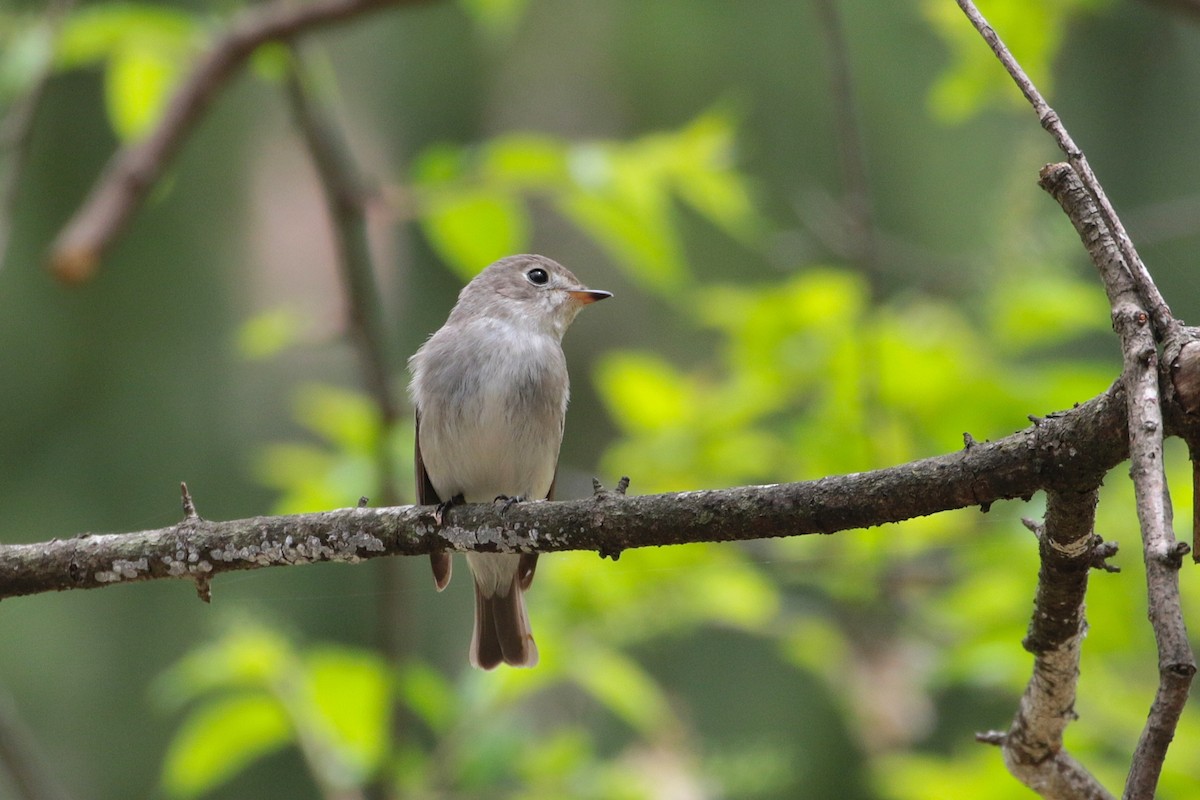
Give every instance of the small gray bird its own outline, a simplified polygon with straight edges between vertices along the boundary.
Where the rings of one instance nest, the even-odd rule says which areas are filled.
[[[560,340],[582,306],[610,297],[609,292],[585,288],[572,273],[553,260],[539,255],[514,255],[491,264],[465,286],[447,320],[408,361],[412,375],[410,394],[416,409],[415,458],[418,502],[439,505],[441,510],[454,503],[552,499],[569,392],[569,378]],[[474,578],[476,606],[469,660],[474,666],[490,670],[501,663],[533,667],[539,659],[522,596],[533,578],[537,554],[467,554],[467,563]],[[439,591],[450,582],[452,557],[445,551],[430,555],[435,583]]]

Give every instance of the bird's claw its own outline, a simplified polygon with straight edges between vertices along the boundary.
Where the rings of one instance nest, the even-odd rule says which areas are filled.
[[[520,496],[497,495],[494,499],[492,503],[502,503],[501,514],[505,513],[513,506],[520,502],[524,502],[525,498]]]
[[[465,502],[462,494],[458,494],[448,500],[438,503],[434,509],[433,516],[436,523],[440,527],[443,523],[445,513],[451,508],[457,505],[461,505]]]

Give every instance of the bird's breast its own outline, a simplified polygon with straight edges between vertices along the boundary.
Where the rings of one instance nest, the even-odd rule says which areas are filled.
[[[553,482],[569,389],[565,361],[558,342],[547,336],[522,335],[486,326],[472,335],[453,337],[451,348],[440,347],[436,336],[428,342],[414,385],[414,397],[421,413],[421,454],[430,479],[441,498],[462,494],[468,502],[488,502],[498,495],[544,498]]]

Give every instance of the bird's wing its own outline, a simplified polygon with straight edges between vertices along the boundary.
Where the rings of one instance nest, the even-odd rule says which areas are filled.
[[[420,445],[420,414],[418,410],[415,419],[414,454],[418,504],[424,505],[441,505],[442,501],[432,484],[424,465]],[[451,554],[443,550],[437,550],[430,553],[431,566],[437,590],[442,591],[450,581],[452,568]]]
[[[522,591],[527,590],[530,586],[532,582],[538,558],[538,553],[523,553],[520,559],[518,569],[518,579],[520,587]],[[555,492],[557,479],[557,464],[556,466],[555,473],[545,499],[553,501]]]

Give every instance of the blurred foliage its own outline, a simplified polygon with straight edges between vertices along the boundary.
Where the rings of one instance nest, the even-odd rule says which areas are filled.
[[[290,744],[300,748],[317,784],[332,795],[363,783],[379,770],[387,750],[391,685],[390,669],[377,655],[340,647],[317,647],[301,654],[282,635],[246,618],[233,623],[224,637],[189,654],[158,679],[153,691],[161,706],[174,710],[189,704],[193,706],[167,752],[163,773],[163,786],[172,797],[197,797],[221,784],[257,758]]]
[[[746,179],[734,169],[733,116],[713,109],[678,131],[654,134],[629,142],[569,142],[538,134],[510,134],[496,137],[476,147],[435,146],[414,161],[411,188],[417,201],[419,220],[432,247],[465,280],[485,265],[505,255],[527,250],[532,229],[528,199],[546,200],[604,248],[642,287],[668,293],[679,288],[687,275],[672,200],[679,200],[714,224],[751,243],[763,228],[752,205]]]
[[[970,24],[964,24],[963,14],[956,4],[939,0],[923,0],[922,6],[930,22],[953,52],[953,63],[931,90],[930,105],[934,114],[947,121],[960,122],[977,113],[988,104],[998,103],[1013,108],[1025,108],[1027,102],[989,49],[981,45],[979,35]],[[1048,97],[1051,89],[1052,61],[1062,44],[1068,23],[1084,12],[1098,10],[1109,6],[1112,0],[1008,0],[1004,2],[980,4],[989,24],[998,32],[1025,72],[1044,95]]]
[[[911,295],[875,302],[863,277],[842,267],[806,265],[779,282],[732,285],[699,281],[680,256],[667,204],[669,189],[729,235],[749,237],[759,222],[732,161],[732,120],[711,113],[679,130],[632,142],[576,145],[527,135],[500,137],[475,147],[436,146],[417,159],[412,182],[428,242],[462,278],[500,254],[522,249],[530,229],[524,197],[537,192],[568,209],[600,184],[611,213],[570,217],[595,238],[648,291],[686,290],[680,314],[714,345],[711,357],[685,369],[652,350],[610,351],[596,367],[596,386],[622,434],[605,455],[603,473],[633,472],[642,492],[806,478],[889,465],[960,447],[964,429],[981,439],[1002,436],[1024,423],[1023,414],[1063,408],[1103,391],[1115,373],[1116,361],[1081,362],[1071,345],[1096,338],[1109,328],[1103,291],[1063,269],[1039,264],[1024,274],[1011,270],[989,288],[989,303],[973,312],[932,296]],[[704,752],[662,680],[637,664],[638,648],[707,628],[733,629],[774,642],[780,661],[825,680],[877,772],[876,791],[883,797],[1011,796],[1016,789],[997,755],[981,748],[934,754],[919,746],[939,735],[939,695],[963,691],[1017,697],[1029,675],[1029,656],[1020,648],[1036,571],[1036,547],[1010,512],[945,514],[907,523],[896,533],[850,532],[822,541],[818,561],[808,539],[778,540],[745,548],[700,545],[625,553],[620,568],[599,569],[593,554],[559,554],[540,572],[532,602],[543,661],[536,670],[445,677],[416,662],[400,670],[398,695],[429,731],[400,745],[392,775],[404,796],[663,797],[631,753],[653,753],[653,770],[667,763],[716,796],[773,796],[793,790],[797,775],[763,749],[750,772],[766,782],[756,788]],[[263,463],[263,477],[285,492],[278,511],[316,510],[370,479],[372,438],[379,433],[367,399],[341,390],[311,387],[301,392],[296,418],[324,443],[272,447]],[[606,757],[598,732],[570,721],[535,730],[518,722],[522,712],[568,691],[622,725],[621,751]],[[1107,648],[1093,636],[1087,654],[1104,665],[1085,669],[1084,698],[1137,674],[1145,664],[1121,664],[1128,640]],[[1099,736],[1089,762],[1126,752],[1142,721],[1131,712],[1121,724],[1078,725],[1077,737]],[[1164,779],[1184,782],[1200,765],[1189,759]],[[1139,583],[1126,578],[1120,584],[1135,604]],[[585,177],[593,167],[610,178],[593,185]],[[608,166],[570,168],[580,156]],[[641,250],[620,243],[658,241]]]
[[[183,717],[163,760],[161,787],[171,797],[192,798],[220,792],[261,761],[293,749],[322,795],[350,796],[379,781],[403,797],[522,798],[793,797],[813,770],[770,736],[735,746],[710,735],[662,657],[698,638],[729,634],[747,650],[760,645],[792,684],[812,680],[826,694],[874,798],[1024,797],[994,751],[970,743],[972,730],[1007,725],[1032,663],[1021,647],[1036,578],[1036,547],[1010,507],[949,513],[885,528],[731,546],[702,544],[625,553],[615,566],[578,552],[544,559],[530,603],[543,661],[534,671],[445,671],[415,656],[398,665],[344,644],[315,644],[244,617],[167,669],[152,688],[160,709]],[[1118,359],[1082,357],[1109,329],[1102,290],[1065,267],[1079,247],[1071,238],[1032,241],[1019,264],[995,254],[986,290],[964,299],[914,291],[881,298],[854,265],[813,258],[740,283],[700,273],[688,255],[687,222],[697,220],[726,247],[761,256],[775,232],[739,159],[739,112],[712,102],[673,128],[627,138],[574,139],[526,130],[425,147],[402,170],[402,190],[426,245],[462,281],[494,258],[533,247],[541,210],[548,208],[609,257],[630,283],[672,312],[671,320],[698,344],[687,361],[654,346],[613,348],[600,359],[591,377],[619,435],[601,459],[604,474],[631,473],[637,491],[666,491],[803,479],[897,464],[961,447],[965,430],[979,439],[998,438],[1026,424],[1026,417],[1068,407],[1103,391],[1119,370]],[[69,15],[55,44],[37,15],[0,11],[0,101],[20,95],[51,56],[59,69],[100,68],[109,125],[125,140],[144,134],[214,27],[205,16],[161,5],[93,2]],[[254,458],[258,480],[278,493],[277,513],[325,509],[381,488],[380,453],[406,488],[411,482],[411,425],[386,430],[373,400],[356,390],[308,383],[293,391],[292,416],[307,438],[273,443]],[[1071,751],[1115,788],[1143,722],[1155,665],[1137,556],[1121,556],[1122,575],[1094,577],[1076,723],[1067,734]],[[949,48],[950,60],[928,96],[933,114],[963,123],[990,104],[1023,102],[952,3],[925,1],[924,17]],[[1107,0],[1020,1],[983,8],[1044,90],[1070,20],[1109,7]],[[236,341],[240,355],[261,365],[310,340],[304,315],[280,306],[248,319]],[[489,38],[512,36],[528,7],[524,0],[463,0],[461,7]],[[1097,530],[1135,550],[1129,485],[1116,479],[1104,491]],[[1200,754],[1186,744],[1172,749],[1160,796],[1188,798],[1200,773]],[[278,72],[278,48],[262,48],[254,63],[267,79]],[[1190,709],[1178,729],[1181,744],[1200,738],[1200,718]],[[705,692],[722,695],[760,676],[731,674]],[[1012,230],[1035,230],[1030,211],[1016,208]],[[1170,450],[1171,474],[1186,474],[1185,453]],[[1179,517],[1187,517],[1190,486],[1176,489]],[[394,703],[407,727],[395,737],[388,714]],[[1192,619],[1200,600],[1184,593]]]
[[[60,68],[69,69],[102,65],[105,77],[105,101],[109,119],[116,133],[124,139],[135,139],[147,132],[160,116],[168,98],[205,40],[204,28],[189,14],[161,6],[125,3],[84,6],[69,16],[59,36],[56,60]]]

